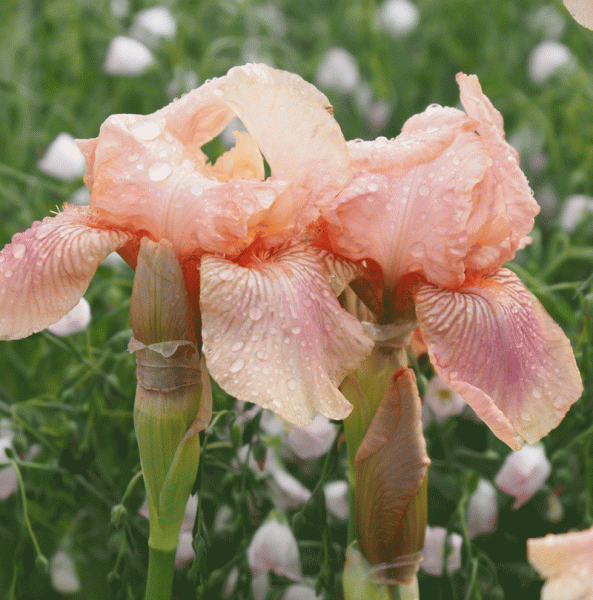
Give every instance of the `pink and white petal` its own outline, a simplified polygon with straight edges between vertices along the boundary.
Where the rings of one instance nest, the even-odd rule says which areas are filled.
[[[572,404],[581,396],[583,386],[570,343],[563,332],[549,316],[535,297],[510,270],[501,269],[486,277],[475,276],[465,282],[463,287],[454,291],[441,289],[429,284],[420,284],[415,291],[416,315],[434,367],[450,387],[461,395],[498,437],[514,449],[519,449],[524,440],[532,445],[558,425]]]
[[[564,0],[565,5],[577,22],[586,27],[593,30],[593,4],[588,0]]]
[[[36,222],[25,232],[15,234],[10,242],[0,253],[0,303],[2,307],[2,317],[0,321],[0,339],[15,339],[25,337],[56,322],[76,305],[86,290],[98,266],[105,257],[125,244],[132,236],[127,232],[93,226],[93,212],[81,207],[74,208],[66,206],[66,210],[54,217],[47,217],[41,222]]]
[[[331,209],[324,212],[325,219],[329,222],[328,235],[334,251],[351,260],[374,259],[383,270],[386,291],[393,293],[401,277],[408,273],[421,273],[430,281],[439,285],[451,287],[462,283],[464,276],[464,260],[467,249],[467,235],[466,224],[471,208],[471,196],[474,186],[482,178],[490,160],[483,150],[479,137],[459,130],[449,146],[444,147],[432,160],[426,162],[423,151],[419,151],[402,174],[397,167],[393,172],[359,175],[338,196]],[[400,147],[397,139],[386,143],[386,154],[391,152],[390,146]]]
[[[501,266],[503,262],[512,259],[522,240],[533,228],[534,218],[539,212],[539,207],[533,196],[527,180],[520,167],[518,153],[505,140],[502,117],[482,91],[478,78],[474,75],[467,76],[461,73],[457,75],[462,103],[468,114],[478,122],[477,129],[486,151],[492,159],[492,164],[473,193],[473,209],[468,222],[468,247],[467,268],[471,271],[491,271]]]
[[[278,250],[274,255],[254,259],[247,268],[218,257],[204,256],[201,263],[201,306],[203,345],[209,371],[220,386],[238,399],[251,402],[272,410],[290,422],[299,425],[307,425],[318,412],[332,419],[342,419],[350,413],[351,406],[337,388],[344,376],[359,365],[372,348],[372,342],[358,321],[340,307],[325,278],[323,268],[312,253],[300,244]]]

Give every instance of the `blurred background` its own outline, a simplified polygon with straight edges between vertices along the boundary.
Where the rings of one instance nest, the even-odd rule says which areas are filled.
[[[524,478],[538,473],[541,480],[522,506],[516,507],[512,493],[493,484],[510,451],[462,406],[456,415],[440,414],[438,402],[427,413],[425,432],[430,453],[429,525],[445,528],[451,555],[448,569],[427,566],[419,573],[422,598],[538,599],[542,582],[525,559],[525,539],[593,525],[591,310],[593,306],[593,33],[574,22],[560,1],[540,0],[298,0],[239,0],[150,2],[141,0],[6,0],[0,4],[0,243],[68,202],[86,204],[90,200],[81,180],[85,166],[72,139],[95,137],[102,122],[112,113],[150,113],[235,65],[258,61],[299,74],[327,94],[346,139],[397,136],[405,120],[433,103],[459,106],[456,72],[477,73],[485,93],[503,115],[508,139],[516,148],[541,208],[530,244],[509,267],[517,272],[571,339],[585,383],[585,393],[560,426],[547,437]],[[138,513],[144,497],[133,430],[134,359],[127,351],[132,271],[115,258],[103,264],[85,296],[89,304],[78,326],[0,344],[0,598],[142,598],[146,565],[147,521]],[[344,515],[332,512],[325,485],[345,480],[345,453],[339,442],[339,424],[330,424],[331,439],[318,456],[301,456],[288,444],[285,426],[215,390],[216,425],[207,430],[200,479],[202,493],[189,561],[179,571],[174,587],[179,598],[258,598],[247,550],[254,533],[274,509],[282,511],[297,538],[304,586],[326,599],[340,598],[346,533]],[[491,485],[478,515],[489,511],[490,525],[468,531],[467,512],[475,491]],[[419,356],[414,364],[425,397],[435,386],[427,357]],[[268,599],[285,598],[291,580],[270,572],[267,591]],[[207,149],[213,158],[229,143],[224,134]],[[21,484],[7,461],[13,455],[19,459]],[[41,566],[40,552],[51,562],[48,573]],[[245,459],[244,443],[256,466]],[[449,407],[446,390],[437,395]],[[290,486],[277,469],[293,478]]]

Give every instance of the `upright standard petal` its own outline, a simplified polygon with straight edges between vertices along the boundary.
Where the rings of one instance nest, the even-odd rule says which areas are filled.
[[[506,269],[501,269],[490,275],[469,277],[463,287],[453,291],[440,289],[429,284],[419,283],[415,292],[416,314],[434,367],[451,388],[461,394],[496,435],[514,449],[519,449],[524,440],[533,444],[558,425],[572,404],[580,397],[583,387],[570,342],[545,311],[537,299],[524,286],[514,273]]]
[[[83,207],[73,208],[67,206],[63,212],[54,217],[46,217],[42,222],[36,222],[27,231],[15,234],[10,242],[0,253],[0,303],[2,310],[0,321],[0,339],[15,339],[25,337],[56,322],[76,305],[86,290],[98,266],[105,257],[125,244],[131,237],[130,233],[110,229],[96,220],[92,212]]]
[[[529,561],[547,582],[543,586],[541,600],[593,600],[593,555],[591,550],[593,546],[593,526],[587,530],[562,534],[549,534],[542,538],[532,538],[527,540],[527,555]]]
[[[533,228],[535,215],[539,214],[539,207],[533,196],[527,180],[520,167],[518,153],[505,140],[502,117],[483,93],[478,78],[474,75],[469,76],[459,73],[456,78],[460,88],[461,101],[469,116],[478,121],[477,130],[486,151],[493,162],[472,194],[473,207],[467,224],[468,242],[468,255],[466,259],[466,266],[469,271],[492,271],[500,267],[504,262],[513,258],[522,240]]]
[[[312,252],[302,245],[294,244],[267,255],[253,259],[248,266],[242,266],[214,256],[205,256],[201,263],[201,308],[204,351],[210,373],[223,389],[241,400],[252,402],[271,409],[291,423],[306,426],[318,412],[332,419],[342,419],[350,412],[351,406],[337,388],[346,373],[356,368],[372,348],[372,342],[358,321],[340,307],[324,276],[324,268]]]

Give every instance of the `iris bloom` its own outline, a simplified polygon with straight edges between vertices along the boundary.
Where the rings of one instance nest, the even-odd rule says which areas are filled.
[[[435,105],[408,120],[398,138],[348,142],[350,181],[323,214],[327,225],[325,234],[332,250],[345,258],[367,264],[366,275],[351,285],[373,312],[378,324],[418,321],[431,361],[439,375],[451,389],[460,394],[498,437],[517,450],[525,440],[532,444],[556,426],[583,391],[581,381],[569,340],[512,271],[500,267],[526,243],[539,208],[518,163],[518,155],[504,138],[502,117],[483,94],[476,76],[458,75],[464,112]]]
[[[546,581],[542,589],[541,600],[591,600],[593,596],[593,564],[591,547],[593,547],[593,527],[583,531],[560,534],[549,534],[542,538],[532,538],[527,541],[527,553],[529,561]]]
[[[307,424],[318,411],[331,418],[344,418],[352,408],[336,387],[346,373],[358,365],[370,350],[371,342],[359,323],[339,306],[335,296],[348,281],[347,266],[333,271],[332,287],[327,283],[332,260],[320,258],[307,244],[303,232],[330,203],[348,179],[348,148],[326,97],[299,77],[261,65],[247,65],[209,82],[151,115],[113,115],[105,121],[97,138],[78,142],[87,162],[85,182],[91,192],[90,207],[65,206],[62,212],[36,223],[26,232],[16,234],[0,254],[0,337],[12,339],[27,336],[58,320],[79,302],[100,262],[115,249],[135,269],[141,246],[148,265],[151,254],[173,255],[181,266],[190,306],[196,314],[188,329],[197,328],[196,348],[203,348],[211,375],[224,389],[236,397],[272,409],[294,424]],[[201,148],[237,116],[248,130],[237,134],[237,145],[211,165]],[[131,316],[135,331],[142,328],[141,302],[132,303]],[[272,172],[266,178],[264,156]]]

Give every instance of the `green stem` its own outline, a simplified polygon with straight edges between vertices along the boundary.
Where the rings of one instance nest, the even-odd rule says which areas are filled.
[[[172,595],[172,590],[174,574],[175,558],[176,550],[168,551],[162,551],[149,547],[149,554],[148,575],[145,600],[170,600]]]

